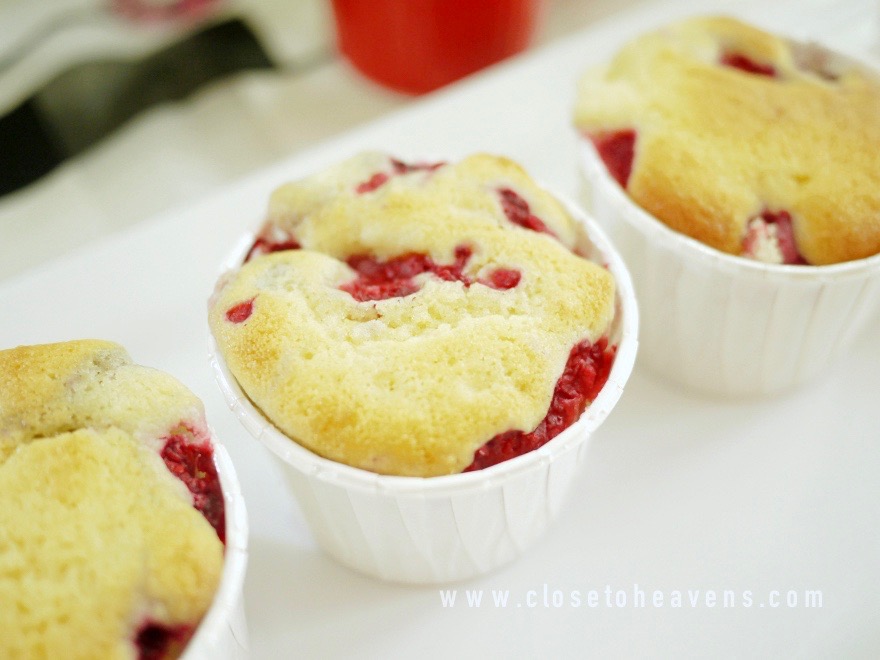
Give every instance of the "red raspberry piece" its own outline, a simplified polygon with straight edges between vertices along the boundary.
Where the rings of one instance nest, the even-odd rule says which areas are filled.
[[[456,261],[449,265],[440,265],[432,263],[431,272],[441,279],[448,281],[462,281],[466,287],[473,283],[471,279],[464,275],[463,271],[473,253],[473,249],[466,245],[460,245],[455,248],[454,256]]]
[[[345,291],[358,301],[380,300],[409,295],[417,291],[419,286],[412,280],[417,275],[430,272],[439,278],[448,281],[461,281],[467,287],[473,282],[463,271],[473,252],[469,246],[461,245],[455,249],[455,261],[451,264],[436,264],[430,256],[422,253],[410,253],[396,257],[386,261],[381,261],[370,255],[354,255],[348,258],[347,264],[359,274],[355,279],[340,286],[341,290]]]
[[[253,311],[253,303],[256,298],[251,298],[251,299],[238,303],[226,311],[226,316],[227,320],[233,323],[242,323],[250,317]]]
[[[406,280],[404,281],[395,281],[384,283],[365,283],[342,285],[341,289],[351,294],[353,298],[359,302],[382,300],[399,297],[404,297],[418,291],[418,286],[410,281]]]
[[[496,435],[475,452],[474,460],[463,472],[483,469],[529,452],[542,446],[576,421],[584,411],[588,402],[594,400],[607,381],[617,348],[608,346],[607,338],[601,338],[595,345],[585,340],[575,345],[572,349],[562,374],[557,382],[547,414],[532,432],[512,430]]]
[[[808,263],[800,253],[796,245],[791,215],[787,211],[783,210],[774,213],[767,211],[762,214],[762,218],[767,222],[771,224],[775,224],[777,228],[777,239],[784,263],[790,264],[804,265]]]
[[[368,192],[372,192],[388,181],[389,175],[382,172],[374,174],[366,181],[359,184],[356,188],[356,192],[359,194],[363,194]]]
[[[519,195],[511,189],[507,188],[502,188],[497,191],[501,197],[501,202],[504,213],[511,222],[517,225],[533,231],[545,233],[555,237],[555,235],[545,224],[541,219],[531,213],[529,204]]]
[[[520,271],[513,269],[496,269],[489,274],[488,281],[484,280],[480,280],[481,283],[492,288],[500,290],[506,290],[511,289],[517,286],[521,279],[521,275]]]
[[[135,644],[138,649],[138,660],[163,660],[170,657],[177,657],[183,649],[193,633],[192,627],[187,625],[173,626],[168,626],[147,620],[140,628],[135,639]]]
[[[347,259],[348,265],[358,273],[356,278],[340,286],[341,290],[345,291],[358,301],[381,300],[409,295],[416,292],[419,288],[412,278],[423,273],[430,273],[445,281],[459,281],[469,288],[475,281],[463,273],[473,253],[472,247],[465,245],[458,245],[455,250],[455,261],[450,264],[437,264],[428,255],[421,253],[410,253],[382,261],[370,255],[353,255]],[[514,288],[521,281],[521,274],[518,270],[500,268],[491,272],[487,278],[479,280],[480,283],[495,289],[504,290]]]
[[[787,210],[775,211],[764,210],[757,218],[763,221],[768,226],[775,226],[776,241],[784,264],[797,265],[808,265],[808,263],[800,253],[795,242],[792,217]],[[743,253],[747,255],[753,255],[759,243],[763,236],[760,228],[756,231],[752,229],[752,221],[756,218],[750,218],[748,228],[742,244]],[[766,234],[766,227],[762,233]]]
[[[368,180],[361,183],[356,186],[356,193],[361,194],[371,192],[380,187],[388,181],[392,175],[400,175],[418,171],[432,172],[446,164],[445,162],[408,164],[397,159],[391,158],[390,161],[392,168],[391,174],[384,172],[378,172],[372,175]]]
[[[612,132],[592,134],[588,137],[594,145],[601,159],[614,179],[625,189],[631,174],[637,135],[636,130],[626,129]]]
[[[772,65],[758,62],[740,53],[733,51],[726,51],[721,55],[720,62],[722,65],[738,69],[747,73],[775,78],[778,74]]]
[[[215,530],[221,541],[225,543],[225,507],[219,479],[213,461],[213,448],[205,434],[199,434],[189,426],[181,425],[177,430],[164,439],[165,443],[160,454],[168,470],[185,484],[193,497],[193,506],[202,513]]]

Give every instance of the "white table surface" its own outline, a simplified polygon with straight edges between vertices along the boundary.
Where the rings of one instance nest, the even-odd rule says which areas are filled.
[[[646,5],[602,22],[577,35],[411,105],[403,111],[262,170],[208,199],[163,215],[0,284],[0,347],[95,336],[125,344],[137,361],[174,373],[205,400],[209,420],[234,459],[246,497],[252,534],[245,596],[253,657],[582,657],[711,657],[877,657],[880,653],[880,406],[880,335],[864,337],[824,380],[784,397],[754,403],[708,400],[678,391],[636,368],[622,400],[591,443],[582,474],[556,526],[519,561],[493,574],[460,585],[455,607],[442,607],[438,588],[388,585],[357,575],[326,558],[316,546],[272,459],[238,424],[225,405],[206,361],[206,303],[221,261],[245,227],[259,221],[273,186],[366,148],[381,148],[405,157],[427,154],[455,158],[480,149],[502,153],[522,162],[535,176],[572,197],[578,193],[575,136],[569,125],[575,79],[585,66],[605,59],[629,36],[678,16],[713,7],[800,38],[810,38],[877,62],[877,6],[870,2],[687,2]],[[566,593],[563,607],[543,606],[543,586]],[[607,607],[605,587],[627,593],[627,607]],[[822,608],[803,607],[804,590],[822,590]],[[465,590],[486,589],[481,607],[468,607]],[[507,608],[493,606],[491,589],[511,592]],[[632,606],[634,586],[646,593],[646,608]],[[722,591],[736,591],[736,607],[722,607]],[[784,606],[789,589],[798,592],[800,607]],[[674,589],[684,593],[681,609],[668,604]],[[655,589],[665,593],[665,607],[650,605]],[[720,603],[706,607],[705,591],[714,589]],[[597,608],[585,603],[592,588],[600,592]],[[781,592],[782,607],[769,606],[773,590]],[[582,607],[571,607],[571,591],[580,592]],[[753,606],[744,607],[742,593],[752,591]],[[528,607],[529,590],[536,591],[537,607]]]

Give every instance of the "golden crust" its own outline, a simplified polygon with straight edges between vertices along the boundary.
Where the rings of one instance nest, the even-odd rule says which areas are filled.
[[[32,658],[132,657],[137,653],[132,641],[144,620],[170,626],[196,624],[210,605],[222,571],[223,547],[214,530],[192,504],[192,495],[167,469],[157,452],[163,435],[184,421],[194,428],[205,428],[201,403],[177,381],[161,372],[134,365],[122,347],[110,342],[87,340],[0,350],[0,554],[0,657]]]
[[[420,171],[394,176],[373,192],[357,194],[357,184],[388,168],[389,157],[365,153],[333,169],[281,188],[272,195],[269,214],[271,224],[293,234],[304,249],[273,253],[253,259],[222,283],[212,302],[208,321],[228,367],[253,402],[287,435],[323,457],[380,473],[427,477],[460,472],[473,460],[474,451],[497,433],[512,429],[532,430],[543,417],[572,345],[585,338],[595,341],[606,333],[613,313],[614,283],[608,271],[572,253],[578,237],[574,222],[554,198],[534,184],[519,166],[505,159],[481,155],[429,172]],[[476,283],[470,286],[421,274],[419,291],[405,297],[359,302],[338,287],[356,276],[344,260],[352,255],[369,254],[385,259],[413,252],[427,253],[438,263],[452,263],[456,246],[465,244],[474,250],[464,272],[475,280],[500,267],[518,269],[523,276],[517,287],[501,291]],[[503,213],[497,189],[514,188],[560,240],[512,224]],[[245,322],[231,323],[226,310],[252,298],[253,312]]]
[[[586,74],[579,86],[574,122],[585,134],[631,127],[637,131],[636,151],[627,190],[633,200],[672,228],[727,253],[741,254],[748,220],[766,210],[791,212],[798,249],[810,264],[823,265],[867,257],[880,252],[880,128],[880,82],[818,48],[795,44],[728,18],[696,18],[642,36],[625,46],[607,67]],[[777,77],[750,74],[718,63],[724,52],[734,52],[774,67]]]

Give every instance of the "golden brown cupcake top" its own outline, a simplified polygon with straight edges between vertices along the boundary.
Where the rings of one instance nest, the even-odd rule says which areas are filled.
[[[173,657],[180,651],[212,601],[222,569],[223,543],[204,515],[194,508],[198,496],[168,468],[188,468],[181,456],[208,441],[201,404],[183,385],[164,373],[132,364],[123,348],[109,342],[88,340],[0,350],[0,604],[0,658],[135,658],[147,648],[165,652],[155,657]]]
[[[576,127],[592,138],[611,171],[635,202],[672,228],[725,252],[778,263],[829,264],[866,257],[880,252],[880,106],[880,84],[875,76],[818,47],[797,44],[728,18],[693,18],[645,35],[626,45],[608,65],[588,73],[580,82],[575,115]]]
[[[510,160],[482,154],[454,164],[405,164],[380,154],[368,152],[312,177],[280,187],[271,198],[268,222],[243,266],[222,281],[211,303],[210,326],[229,369],[248,396],[281,431],[316,453],[336,461],[380,473],[419,476],[459,473],[473,462],[475,451],[496,435],[512,429],[533,430],[545,414],[573,346],[584,339],[594,343],[606,333],[614,310],[614,283],[608,271],[571,251],[579,244],[579,229],[564,208]]]

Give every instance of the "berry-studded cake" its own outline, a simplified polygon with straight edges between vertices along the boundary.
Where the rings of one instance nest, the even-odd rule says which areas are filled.
[[[729,18],[694,18],[645,35],[627,44],[608,65],[586,74],[580,83],[575,115],[576,126],[593,144],[609,171],[633,201],[673,229],[721,251],[769,263],[823,265],[865,258],[880,251],[880,81],[860,67],[819,47],[791,42]]]
[[[224,555],[224,505],[201,402],[179,382],[162,372],[133,364],[124,349],[110,342],[87,340],[0,350],[0,604],[0,658],[177,658],[211,603],[220,579]]]
[[[210,303],[210,326],[225,364],[249,399],[286,435],[318,455],[348,465],[383,474],[428,477],[484,468],[540,447],[573,423],[598,393],[607,378],[616,351],[607,336],[615,311],[615,284],[607,269],[581,256],[579,228],[560,202],[532,181],[518,165],[503,158],[477,154],[458,163],[401,161],[378,153],[365,153],[323,172],[278,188],[270,199],[268,218],[239,267],[222,278]]]

